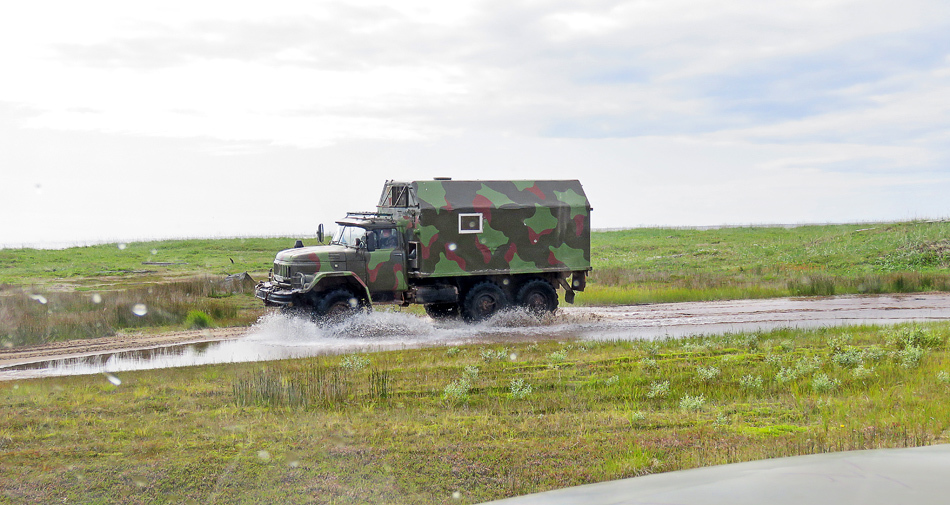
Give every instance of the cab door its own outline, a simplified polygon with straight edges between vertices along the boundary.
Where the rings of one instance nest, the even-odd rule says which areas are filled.
[[[387,301],[402,298],[397,295],[407,289],[406,272],[406,252],[396,228],[367,230],[367,239],[370,233],[374,235],[370,242],[375,242],[375,250],[368,251],[366,265],[366,280],[374,301]]]

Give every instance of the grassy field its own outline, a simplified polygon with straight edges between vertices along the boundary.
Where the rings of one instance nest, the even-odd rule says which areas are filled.
[[[587,291],[576,297],[579,305],[601,305],[819,295],[950,290],[950,222],[909,222],[903,223],[700,230],[651,228],[592,233],[592,274]],[[251,324],[264,314],[249,285],[227,285],[222,282],[226,275],[247,272],[254,280],[265,278],[276,251],[292,246],[293,238],[193,240],[112,244],[56,250],[0,249],[0,345],[15,346],[59,340],[110,335],[119,332],[146,328],[175,329],[192,326],[197,322],[222,326]],[[132,309],[141,303],[149,310],[145,316],[134,315]]]
[[[726,335],[657,342],[551,342],[425,349],[330,357],[0,383],[0,503],[471,503],[574,485],[713,464],[850,449],[911,446],[946,442],[950,427],[950,363],[947,346],[950,324],[928,324]],[[706,230],[645,229],[593,233],[592,254],[595,271],[579,303],[604,304],[781,296],[948,290],[948,223],[917,223]],[[225,275],[247,271],[255,280],[264,277],[276,251],[292,244],[293,239],[235,239],[118,244],[53,251],[0,250],[0,344],[5,347],[134,331],[156,331],[197,326],[249,324],[264,312],[245,284],[224,284]]]
[[[587,304],[619,304],[846,294],[882,293],[950,290],[950,222],[907,222],[897,223],[760,228],[756,227],[703,230],[644,229],[592,234],[592,253],[595,270],[592,279],[592,290],[577,298]]]
[[[947,347],[950,324],[865,327],[727,335],[654,342],[542,342],[513,345],[436,348],[271,362],[0,383],[0,503],[473,503],[556,488],[679,469],[773,457],[855,449],[912,446],[946,442],[950,423],[950,364]]]

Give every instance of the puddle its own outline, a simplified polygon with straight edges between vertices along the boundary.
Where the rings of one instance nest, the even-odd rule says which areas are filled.
[[[870,324],[892,324],[909,321],[937,321],[950,319],[950,295],[942,293],[891,296],[854,296],[802,299],[783,299],[682,303],[597,308],[567,307],[540,320],[524,312],[512,311],[499,314],[485,322],[473,325],[457,321],[436,322],[429,318],[394,312],[375,312],[357,316],[337,325],[319,325],[308,320],[274,313],[265,316],[242,337],[228,340],[95,355],[0,367],[0,380],[69,375],[113,373],[148,369],[273,360],[425,347],[473,344],[499,344],[569,339],[610,340],[646,339],[732,332],[761,331],[784,327],[797,328]]]
[[[274,313],[264,317],[241,338],[223,341],[171,346],[43,361],[0,368],[0,380],[5,380],[55,376],[112,373],[149,369],[300,358],[315,356],[476,343],[499,343],[575,337],[583,337],[584,324],[578,324],[578,318],[563,314],[540,320],[524,312],[513,311],[500,314],[480,324],[472,325],[457,321],[437,322],[427,318],[398,313],[378,312],[356,316],[338,324],[321,325],[308,320]]]

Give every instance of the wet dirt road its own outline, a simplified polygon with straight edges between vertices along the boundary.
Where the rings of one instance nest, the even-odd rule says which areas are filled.
[[[438,322],[404,313],[376,312],[333,326],[320,326],[306,320],[271,314],[251,327],[65,342],[33,347],[0,350],[0,381],[49,376],[85,374],[219,363],[229,363],[431,346],[449,346],[475,343],[498,344],[555,339],[646,339],[746,331],[753,332],[785,327],[794,328],[950,320],[950,292],[902,295],[825,297],[678,303],[612,307],[564,307],[555,316],[541,321],[519,312],[501,314],[476,326],[457,322]]]

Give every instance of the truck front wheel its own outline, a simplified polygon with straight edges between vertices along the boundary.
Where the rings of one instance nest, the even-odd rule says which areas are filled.
[[[556,290],[552,287],[550,283],[542,279],[534,279],[525,283],[518,291],[516,298],[516,303],[527,310],[536,314],[541,314],[545,312],[554,312],[558,306],[558,298]]]
[[[511,304],[507,296],[501,288],[492,282],[483,282],[476,285],[466,294],[463,306],[464,311],[463,316],[470,321],[480,321],[488,318],[497,312],[506,308]]]
[[[339,289],[328,292],[325,296],[321,297],[317,305],[317,312],[319,316],[334,320],[339,320],[355,314],[361,310],[361,306],[358,300],[349,290],[343,289]]]

